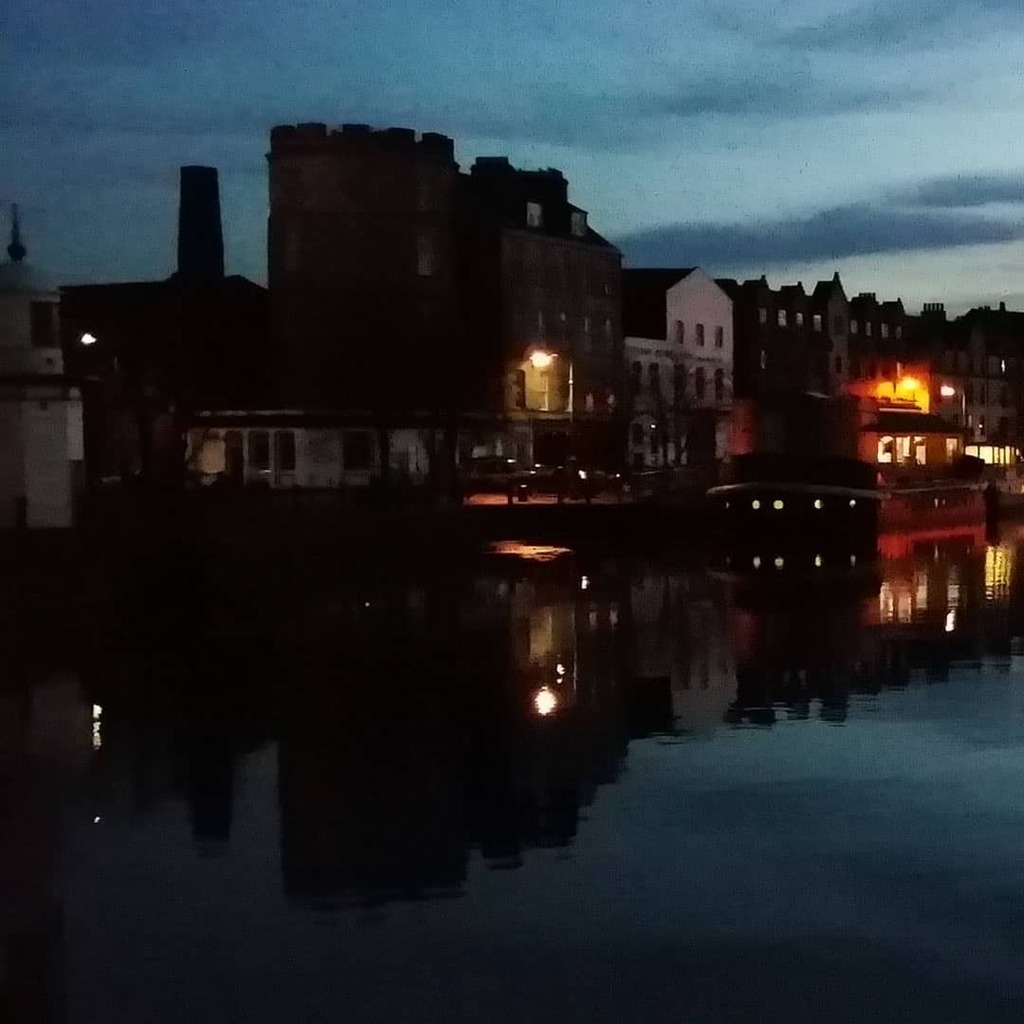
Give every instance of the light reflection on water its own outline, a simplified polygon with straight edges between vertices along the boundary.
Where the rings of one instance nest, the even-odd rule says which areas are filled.
[[[3,812],[23,843],[2,853],[8,948],[34,940],[33,971],[51,982],[63,959],[70,1021],[195,1020],[195,992],[210,1019],[276,1020],[341,1014],[357,1020],[709,1020],[1018,1019],[1006,994],[1024,981],[1024,873],[1017,854],[1024,821],[1024,686],[1019,541],[992,544],[969,532],[892,545],[880,566],[786,587],[766,554],[764,575],[693,571],[665,564],[511,547],[450,579],[381,584],[372,595],[345,592],[260,625],[196,619],[193,646],[95,654],[73,674],[39,682],[22,701],[0,700],[2,766],[17,796]],[[62,840],[37,810],[60,807]]]

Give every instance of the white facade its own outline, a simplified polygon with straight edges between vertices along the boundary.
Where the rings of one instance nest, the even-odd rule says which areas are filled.
[[[59,341],[59,293],[23,260],[24,254],[15,228],[9,250],[11,261],[0,265],[0,528],[22,527],[33,528],[71,527],[74,520],[73,459],[81,460],[82,417],[80,395],[63,379],[63,364]]]
[[[674,342],[680,352],[678,408],[683,422],[694,410],[708,410],[715,414],[714,457],[720,460],[726,455],[728,438],[727,421],[733,398],[734,358],[733,305],[730,296],[703,270],[696,268],[666,291],[666,338]]]
[[[633,468],[656,468],[676,463],[679,444],[676,398],[676,368],[682,364],[683,349],[673,341],[625,337],[624,346],[631,413],[627,441],[627,462]]]
[[[346,427],[291,425],[283,414],[265,413],[265,422],[259,422],[259,413],[240,414],[237,427],[227,423],[225,414],[216,415],[216,425],[202,426],[203,414],[188,432],[186,459],[188,467],[206,484],[222,478],[241,484],[259,484],[273,488],[305,488],[320,489],[364,486],[382,476],[381,440],[378,431],[365,427]],[[418,485],[426,481],[430,465],[430,431],[413,428],[393,428],[388,431],[390,472],[392,479]]]

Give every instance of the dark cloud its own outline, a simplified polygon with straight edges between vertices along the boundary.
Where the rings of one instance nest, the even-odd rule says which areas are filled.
[[[960,175],[933,179],[919,184],[903,193],[903,199],[918,206],[946,209],[967,208],[999,203],[1024,203],[1024,172],[1012,174],[982,175]]]
[[[1021,0],[875,0],[846,12],[833,15],[816,24],[796,29],[777,37],[776,41],[794,48],[830,51],[888,49],[897,45],[926,50],[950,42],[946,27],[957,22],[969,31],[978,17],[988,14],[1022,14]]]
[[[707,265],[719,268],[775,264],[880,253],[940,249],[973,244],[1006,242],[1024,238],[1024,226],[971,215],[902,210],[869,204],[854,204],[820,211],[807,217],[776,220],[750,224],[689,224],[666,226],[637,232],[614,239],[631,265]]]

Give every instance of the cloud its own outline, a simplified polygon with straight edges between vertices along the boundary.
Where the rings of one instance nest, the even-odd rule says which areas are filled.
[[[1024,204],[1024,172],[1010,174],[974,175],[960,175],[937,178],[923,182],[905,191],[902,195],[905,200],[917,206],[932,208],[953,209],[977,207],[989,204]]]
[[[974,244],[1006,242],[1024,238],[1024,226],[974,215],[896,209],[879,204],[860,203],[825,209],[805,217],[782,219],[751,224],[677,224],[640,231],[613,239],[623,252],[628,265],[709,265],[717,268],[775,264],[880,253],[943,249]]]
[[[1004,14],[1019,16],[1021,12],[1020,0],[902,0],[896,4],[888,0],[874,0],[849,10],[835,13],[816,23],[799,27],[776,36],[775,41],[795,49],[830,51],[888,50],[900,46],[926,50],[957,41],[961,33],[954,36],[946,30],[954,25],[972,33],[988,16]]]

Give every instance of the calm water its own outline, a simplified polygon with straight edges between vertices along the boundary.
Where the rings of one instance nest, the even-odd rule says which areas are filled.
[[[35,680],[27,697],[1,698],[0,935],[12,933],[3,970],[16,997],[61,1003],[72,1024],[213,1021],[1016,1021],[1024,1015],[1024,636],[1021,542],[965,535],[891,544],[876,574],[855,569],[807,582],[765,562],[756,583],[651,562],[587,561],[574,554],[509,548],[441,582],[350,583],[306,601],[297,593],[266,609],[196,597],[185,610],[125,596],[73,668]]]

